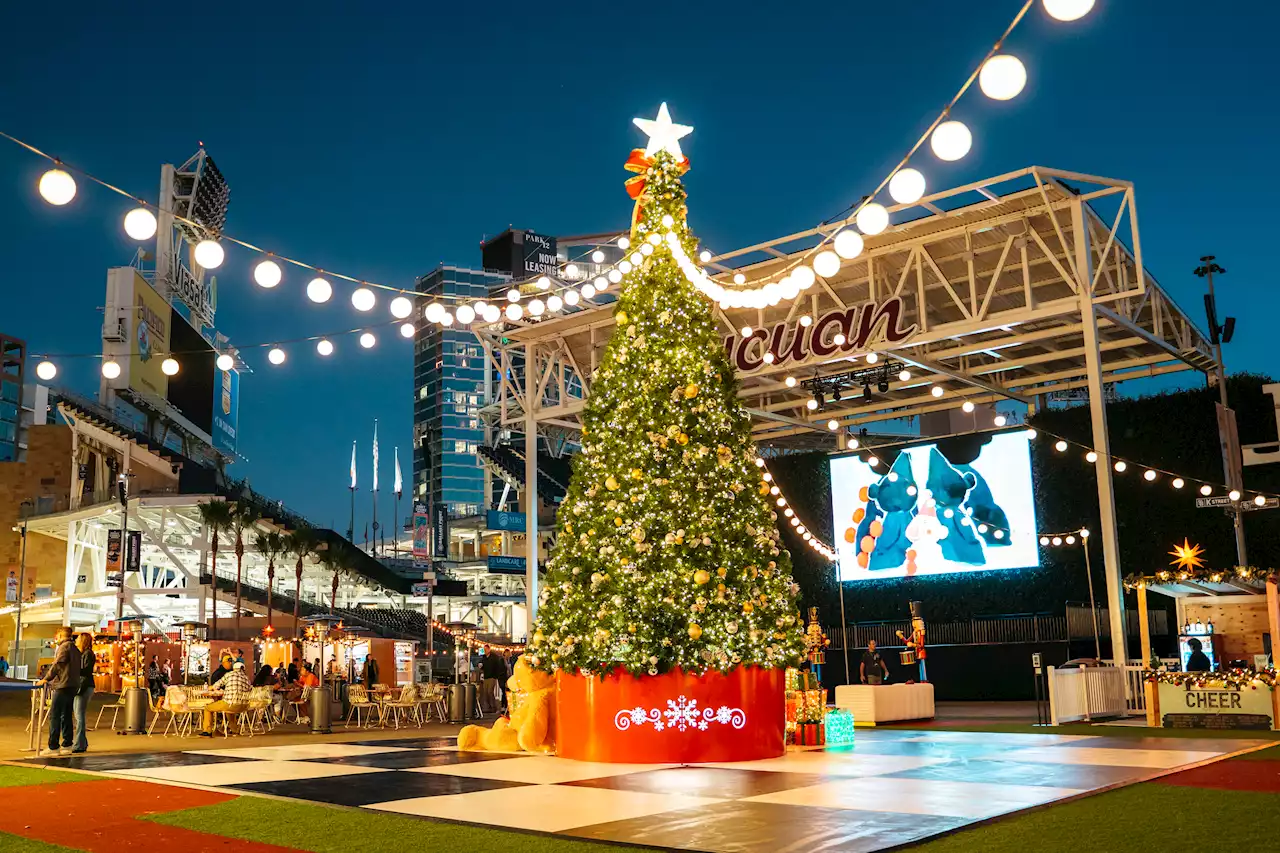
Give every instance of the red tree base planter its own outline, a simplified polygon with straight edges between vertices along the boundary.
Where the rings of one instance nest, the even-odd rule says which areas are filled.
[[[698,677],[676,669],[658,676],[634,676],[624,672],[605,676],[589,676],[561,672],[557,674],[556,753],[561,757],[587,761],[622,763],[684,763],[745,761],[778,757],[785,753],[784,669],[741,667],[726,673],[712,671]]]

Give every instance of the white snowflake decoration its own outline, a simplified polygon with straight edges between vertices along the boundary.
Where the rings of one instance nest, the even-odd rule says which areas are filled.
[[[745,727],[746,715],[741,709],[724,706],[717,708],[699,708],[697,700],[682,695],[674,700],[667,700],[667,710],[647,709],[638,706],[629,710],[620,710],[615,716],[615,725],[618,730],[625,731],[634,726],[652,725],[655,732],[671,729],[682,733],[695,727],[698,731],[707,731],[711,723],[731,726],[737,730]]]

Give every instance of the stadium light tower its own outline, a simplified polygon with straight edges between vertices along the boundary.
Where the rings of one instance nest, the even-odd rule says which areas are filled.
[[[227,182],[210,155],[202,147],[178,168],[169,163],[162,166],[156,246],[155,289],[172,302],[176,298],[189,308],[194,321],[205,326],[213,326],[216,307],[216,280],[211,277],[206,281],[205,270],[193,262],[184,260],[181,253],[185,243],[188,251],[203,239],[220,239],[225,225],[230,192]]]

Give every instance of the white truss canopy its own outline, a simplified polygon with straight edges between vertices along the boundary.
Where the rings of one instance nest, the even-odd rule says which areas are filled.
[[[1134,189],[1131,182],[1031,166],[889,208],[898,224],[866,240],[863,253],[795,299],[764,309],[715,309],[736,364],[744,402],[755,416],[758,443],[825,429],[829,418],[851,426],[1007,399],[1030,403],[1036,395],[1087,387],[1085,308],[1094,311],[1103,383],[1214,367],[1213,352],[1206,337],[1143,268]],[[613,327],[612,306],[594,305],[571,314],[477,330],[501,376],[485,414],[499,428],[522,427],[531,408],[542,430],[577,429],[591,377]],[[907,382],[890,375],[888,392],[808,411],[809,390],[784,384],[788,375],[802,383],[867,367],[866,353],[877,352],[880,364],[902,364],[912,375]],[[751,281],[789,267],[817,242],[847,224],[840,221],[713,258],[712,270],[726,271],[736,261]],[[881,324],[869,341],[856,340],[858,321],[886,308],[904,338],[892,341]],[[524,364],[533,364],[534,386],[525,388]],[[840,331],[852,332],[842,348],[830,343]],[[764,363],[766,346],[776,352],[774,363]],[[754,336],[744,343],[740,330],[749,325]],[[799,322],[804,314],[816,322],[806,327]]]

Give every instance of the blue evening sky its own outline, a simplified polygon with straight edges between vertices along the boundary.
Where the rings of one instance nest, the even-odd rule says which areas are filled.
[[[800,4],[400,3],[108,4],[72,0],[58,4],[16,4],[0,13],[0,127],[118,185],[155,199],[161,162],[181,163],[203,140],[232,185],[228,232],[326,268],[405,287],[439,262],[479,265],[478,241],[512,224],[554,235],[623,227],[630,213],[621,163],[642,137],[629,121],[668,100],[675,120],[697,128],[685,142],[692,223],[708,245],[723,250],[805,228],[846,206],[875,184],[927,124],[1010,19],[1018,1]],[[1037,5],[1007,45],[1030,69],[1028,90],[1012,103],[991,103],[974,90],[956,112],[975,132],[974,152],[958,165],[922,159],[932,190],[1035,164],[1134,180],[1148,268],[1198,321],[1201,282],[1190,274],[1200,254],[1215,253],[1230,272],[1220,286],[1220,310],[1242,319],[1226,358],[1231,369],[1272,370],[1268,325],[1280,303],[1269,254],[1279,75],[1270,63],[1280,12],[1274,4],[1100,0],[1092,16],[1070,25],[1052,22]],[[386,333],[372,354],[346,338],[327,362],[300,345],[281,369],[267,366],[263,351],[246,353],[257,370],[241,382],[239,475],[322,524],[344,528],[349,443],[360,439],[363,489],[368,485],[371,420],[380,418],[384,489],[390,487],[392,446],[398,445],[410,478],[411,344]],[[106,268],[128,263],[135,249],[120,227],[123,200],[83,182],[75,203],[57,210],[40,201],[34,187],[46,163],[0,140],[0,262],[4,296],[0,330],[26,339],[34,352],[97,352]],[[232,248],[220,275],[218,326],[240,346],[357,326],[345,289],[326,307],[305,302],[302,271],[286,269],[285,284],[268,293],[249,283],[250,255]],[[96,360],[60,360],[60,383],[95,393]]]

